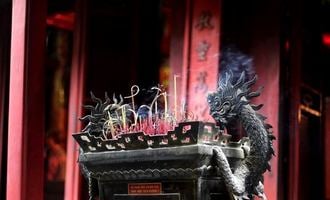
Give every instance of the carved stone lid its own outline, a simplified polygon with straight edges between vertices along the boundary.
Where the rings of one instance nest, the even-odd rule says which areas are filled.
[[[148,135],[142,132],[123,134],[119,135],[117,139],[111,139],[105,140],[100,137],[96,137],[86,132],[75,134],[73,136],[80,146],[83,152],[83,153],[94,152],[94,153],[99,152],[113,151],[132,150],[154,148],[174,147],[201,144],[217,145],[231,147],[240,147],[243,145],[248,145],[248,138],[243,138],[238,142],[230,142],[231,135],[222,134],[222,133],[214,123],[195,121],[188,122],[183,122],[178,124],[174,130],[166,132],[168,134],[158,135]]]

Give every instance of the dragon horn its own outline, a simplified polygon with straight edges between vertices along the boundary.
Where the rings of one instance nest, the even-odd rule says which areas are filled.
[[[248,99],[255,98],[253,97],[258,97],[261,93],[263,89],[263,87],[259,87],[257,91],[253,92],[251,92],[245,97]]]
[[[224,87],[222,86],[224,86],[222,80],[220,76],[219,79],[218,84],[217,91],[219,91],[223,90]]]
[[[102,104],[102,100],[98,98],[94,95],[92,91],[90,92],[91,98],[94,102],[95,102],[99,104]]]
[[[119,95],[120,100],[121,101],[117,104],[122,105],[123,101],[123,99],[122,95]]]
[[[83,105],[83,108],[90,110],[93,110],[94,108],[94,106],[90,105]]]
[[[225,85],[231,84],[232,79],[232,75],[233,75],[232,71],[230,69],[229,73],[227,72],[224,74],[226,75],[225,78]]]
[[[243,71],[240,76],[240,77],[234,86],[235,89],[237,89],[241,87],[245,79],[245,72]]]
[[[242,88],[243,87],[246,89],[250,88],[250,86],[254,84],[256,81],[258,77],[256,74],[252,79],[243,84]]]
[[[248,91],[243,91],[237,95],[237,99],[240,99],[244,96],[246,96]]]
[[[263,104],[256,105],[252,104],[251,105],[252,109],[256,111],[261,109],[263,106]]]
[[[114,104],[117,104],[118,101],[116,97],[115,98],[115,93],[113,93],[113,98]]]
[[[110,103],[111,101],[111,99],[109,97],[107,92],[105,92],[105,96],[106,104]]]

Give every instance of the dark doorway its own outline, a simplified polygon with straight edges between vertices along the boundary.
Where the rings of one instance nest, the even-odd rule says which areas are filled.
[[[0,97],[1,95],[0,104],[0,199],[6,199],[6,191],[7,157],[7,152],[8,144],[7,146],[8,130],[8,111],[9,89],[9,73],[10,67],[11,33],[11,25],[12,5],[11,0],[0,0],[0,62]]]

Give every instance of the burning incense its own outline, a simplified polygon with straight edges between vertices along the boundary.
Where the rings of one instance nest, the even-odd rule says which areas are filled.
[[[135,104],[134,97],[138,94],[140,90],[138,86],[137,85],[133,85],[131,88],[131,95],[129,96],[123,97],[126,98],[131,98],[132,105],[132,109],[135,110]],[[133,91],[136,90],[135,92]]]
[[[164,116],[166,122],[167,116],[167,95],[166,91],[163,93],[162,94],[164,98]]]
[[[130,111],[133,113],[134,119],[134,124],[132,125],[136,126],[137,124],[137,115],[135,111],[136,110],[130,109],[127,110]]]
[[[158,108],[157,100],[159,96],[157,96],[157,98],[155,102],[155,114],[157,117],[158,111],[157,106]]]
[[[140,130],[144,130],[143,129],[141,121],[141,116],[139,116],[139,126]]]
[[[161,91],[161,89],[157,87],[153,87],[150,89],[157,90],[157,92],[150,106],[151,110],[151,115],[152,113],[152,109],[154,104],[155,106],[155,112],[156,116],[158,114],[158,110],[157,107],[158,107],[157,103],[157,99],[158,99],[160,95],[159,94]]]
[[[113,123],[112,118],[110,114],[110,112],[108,112],[109,120],[107,122],[107,126],[110,127],[110,132],[112,136],[113,139],[115,136],[115,129]]]
[[[177,118],[177,78],[180,76],[178,75],[174,75],[174,116],[176,120]]]
[[[125,109],[125,105],[123,105],[121,110],[122,114],[122,118],[123,128],[124,132],[126,129],[126,116]]]

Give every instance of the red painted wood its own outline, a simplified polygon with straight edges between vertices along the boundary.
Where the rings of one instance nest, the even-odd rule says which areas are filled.
[[[275,150],[275,154],[279,155],[278,147],[279,139],[279,130],[278,126],[279,114],[279,88],[280,60],[279,53],[280,55],[279,46],[279,40],[276,36],[272,38],[268,38],[268,42],[264,42],[264,40],[258,40],[254,41],[253,46],[252,54],[254,62],[258,76],[257,86],[263,86],[264,88],[262,94],[255,101],[256,104],[262,104],[266,105],[259,111],[268,118],[266,122],[272,125],[274,134],[277,139],[273,141],[273,145]],[[265,192],[269,200],[277,200],[278,180],[278,156],[274,156],[270,161],[271,165],[271,172],[266,172],[264,175],[264,182]]]
[[[325,157],[325,198],[328,200],[330,199],[330,153],[329,155],[330,149],[330,97],[327,97],[325,101],[325,129],[324,133],[325,145],[324,153]]]
[[[220,1],[208,1],[196,0],[194,1],[187,1],[185,30],[184,41],[184,57],[181,82],[181,97],[186,100],[188,111],[189,112],[193,113],[195,119],[204,120],[212,120],[208,113],[208,108],[206,100],[207,92],[215,90],[218,77],[218,73],[220,41],[220,15],[221,5]],[[203,12],[207,12],[211,14],[210,22],[211,28],[205,28],[201,30],[197,27],[201,16]],[[198,53],[199,44],[204,41],[209,44],[209,48],[205,55],[205,60],[200,60]],[[205,81],[200,79],[204,72],[205,76]]]
[[[293,92],[292,97],[291,109],[290,114],[291,121],[290,128],[290,142],[289,163],[290,161],[289,170],[289,195],[289,199],[295,200],[299,200],[299,169],[300,169],[299,165],[300,161],[299,157],[300,147],[299,140],[300,142],[299,131],[299,121],[300,115],[299,104],[299,100],[300,96],[299,91],[300,91],[299,86],[297,86],[292,88]]]
[[[187,100],[188,98],[188,110],[193,112],[195,116],[199,119],[204,120],[212,120],[208,113],[209,111],[206,99],[207,93],[209,91],[214,91],[216,88],[216,84],[218,80],[218,73],[220,41],[220,1],[209,1],[196,0],[194,3],[192,31],[191,47],[190,58],[191,60],[189,72],[188,91]],[[210,20],[210,25],[214,27],[211,29],[198,30],[196,27],[199,22],[202,12],[208,12],[213,16]],[[199,45],[204,41],[210,45],[205,57],[205,61],[200,61],[199,58],[198,51]],[[203,89],[196,89],[204,84],[208,87],[204,92]],[[202,73],[206,73],[205,76],[205,83],[200,80],[203,75]]]
[[[22,0],[13,1],[12,28],[11,59],[9,101],[8,144],[7,199],[16,200],[33,200],[43,200],[44,162],[44,107],[44,88],[43,86],[44,68],[43,64],[45,36],[46,5],[44,1],[32,0],[30,1]]]
[[[13,3],[12,24],[12,37],[16,39],[11,41],[11,64],[10,75],[11,73],[10,82],[9,109],[8,136],[8,158],[11,158],[8,160],[7,181],[7,199],[19,200],[23,198],[23,190],[24,185],[23,168],[24,162],[22,157],[23,153],[24,136],[23,127],[24,127],[23,120],[23,104],[24,88],[25,42],[25,31],[26,23],[25,19],[26,13],[26,2],[22,0]]]
[[[87,2],[84,0],[78,2],[77,9],[77,16],[75,24],[74,37],[73,59],[72,64],[70,84],[70,89],[68,121],[68,130],[67,153],[66,178],[65,185],[65,191],[64,200],[81,200],[81,191],[80,193],[81,185],[81,178],[78,161],[78,150],[79,148],[77,144],[74,140],[72,136],[73,133],[78,133],[81,129],[81,124],[78,119],[82,114],[82,108],[84,96],[84,84],[86,48],[85,46],[86,42],[86,6]]]
[[[170,59],[169,94],[170,94],[169,101],[171,109],[174,108],[174,83],[173,79],[174,75],[181,76],[176,80],[178,81],[177,88],[177,102],[179,105],[184,94],[181,94],[182,88],[185,88],[183,80],[183,75],[186,73],[182,71],[187,68],[187,59],[183,59],[187,57],[187,47],[189,39],[189,31],[190,17],[189,18],[190,12],[190,8],[189,1],[173,1],[173,11],[177,10],[181,10],[185,12],[173,12],[171,21],[172,29],[171,27]]]
[[[73,31],[74,27],[75,14],[72,12],[65,12],[61,13],[56,13],[52,15],[47,17],[47,25],[57,27],[57,28],[66,30]]]
[[[300,12],[302,8],[297,8],[294,17],[293,29],[291,47],[291,52],[290,69],[289,74],[293,75],[290,81],[290,94],[291,98],[290,107],[290,111],[289,113],[291,122],[289,126],[290,139],[289,160],[289,168],[288,187],[289,185],[288,193],[289,193],[287,198],[291,200],[300,200],[299,193],[299,168],[300,147],[299,140],[300,142],[299,129],[299,125],[300,111],[299,107],[300,103],[300,92],[301,74],[301,70],[302,62],[301,64],[302,52],[302,40],[301,36],[302,31],[302,27],[299,16],[302,16]]]
[[[255,89],[263,85],[264,88],[261,94],[258,98],[253,99],[255,104],[265,104],[259,112],[268,117],[267,118],[266,123],[271,124],[273,133],[276,138],[273,142],[273,146],[275,151],[275,156],[270,161],[272,171],[264,173],[264,189],[268,200],[277,200],[280,195],[278,195],[279,179],[278,171],[279,173],[279,143],[281,139],[279,132],[279,117],[280,87],[280,24],[278,20],[280,16],[280,4],[276,1],[269,1],[262,5],[262,9],[255,10],[255,16],[262,16],[262,18],[250,18],[248,31],[250,35],[249,44],[249,54],[252,58],[258,76],[258,80],[256,84]]]
[[[181,52],[182,57],[174,57],[172,53],[174,53],[172,44],[171,48],[171,54],[170,59],[171,65],[170,90],[170,94],[172,94],[172,98],[170,100],[171,107],[175,109],[175,102],[179,108],[186,100],[187,93],[188,75],[188,69],[190,65],[190,58],[191,38],[192,8],[192,4],[191,0],[186,0],[184,6],[182,6],[185,11],[185,15],[181,15],[184,19],[181,25],[184,27],[183,34],[175,35],[175,32],[171,37],[173,38],[171,39],[174,43],[175,39],[174,38],[178,39],[182,44]],[[174,76],[177,76],[176,90],[176,95],[177,99],[174,98],[175,89],[174,88]],[[179,66],[175,62],[179,60]],[[177,46],[173,47],[177,49]],[[177,110],[178,113],[178,107]]]

